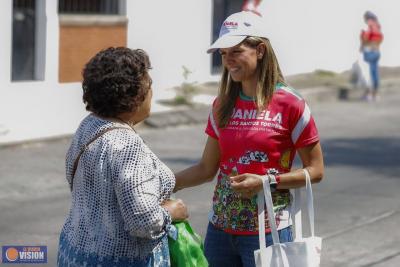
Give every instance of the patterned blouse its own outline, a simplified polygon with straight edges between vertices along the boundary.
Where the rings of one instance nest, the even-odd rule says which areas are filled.
[[[162,201],[169,198],[175,185],[175,179],[172,171],[159,160],[143,141],[139,135],[126,125],[101,119],[93,115],[88,115],[81,123],[74,136],[66,157],[66,174],[67,182],[71,185],[74,162],[81,148],[100,132],[106,129],[116,127],[126,127],[126,129],[115,129],[106,133],[93,142],[81,156],[73,181],[72,202],[70,211],[61,233],[58,260],[58,266],[148,266],[151,260],[151,266],[155,265],[166,266],[156,261],[170,260],[162,257],[165,247],[166,232],[171,222],[171,218],[168,212],[160,205]]]

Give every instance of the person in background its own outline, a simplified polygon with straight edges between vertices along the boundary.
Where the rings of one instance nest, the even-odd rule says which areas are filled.
[[[167,233],[172,221],[185,220],[188,216],[186,207],[182,201],[169,199],[175,184],[175,177],[171,170],[161,162],[135,131],[134,126],[149,116],[152,96],[151,79],[148,72],[151,63],[144,50],[119,47],[104,50],[95,55],[86,65],[83,71],[83,100],[91,114],[84,118],[74,135],[66,156],[66,177],[71,189],[72,199],[71,208],[60,235],[57,266],[135,266],[139,267],[162,266],[170,266]]]
[[[261,18],[252,12],[244,11],[230,15],[222,24],[219,37],[211,46],[208,52],[219,51],[222,58],[223,70],[219,93],[212,106],[205,132],[208,136],[200,162],[177,173],[175,191],[194,186],[213,180],[217,173],[217,178],[205,241],[205,254],[211,267],[238,266],[255,266],[254,250],[259,249],[257,199],[257,193],[262,190],[263,180],[267,179],[273,189],[273,200],[281,243],[292,241],[291,218],[290,212],[292,197],[289,189],[304,186],[306,177],[301,169],[292,170],[292,163],[297,151],[304,167],[309,171],[313,183],[320,182],[323,176],[324,168],[322,151],[316,126],[307,103],[294,89],[286,85],[276,57]],[[268,224],[266,222],[266,245],[271,246],[272,240]]]
[[[360,50],[363,54],[364,60],[368,63],[370,72],[370,77],[371,85],[367,86],[368,87],[365,94],[364,98],[368,101],[377,100],[378,95],[378,91],[380,79],[379,74],[379,67],[378,63],[381,55],[380,52],[380,46],[383,40],[383,35],[381,30],[381,26],[376,15],[370,11],[366,11],[364,14],[364,20],[366,24],[366,28],[361,30],[360,39],[361,41]]]

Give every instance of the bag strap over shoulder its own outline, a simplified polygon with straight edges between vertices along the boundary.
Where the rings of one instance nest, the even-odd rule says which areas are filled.
[[[96,140],[102,136],[106,133],[117,129],[128,129],[129,131],[129,128],[123,127],[110,127],[112,128],[108,128],[100,132],[96,135],[88,142],[83,146],[82,146],[78,155],[74,162],[71,181],[70,188],[72,192],[73,186],[73,182],[74,178],[79,162],[80,159],[83,153],[86,151],[90,144],[91,144]]]

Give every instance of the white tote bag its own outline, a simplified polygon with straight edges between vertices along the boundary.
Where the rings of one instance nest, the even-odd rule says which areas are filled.
[[[254,252],[256,267],[316,267],[320,266],[321,246],[322,238],[314,236],[314,216],[313,199],[310,176],[307,170],[303,169],[306,177],[307,209],[308,210],[309,224],[311,236],[304,239],[302,232],[301,207],[301,198],[300,189],[296,189],[294,198],[293,209],[295,220],[294,224],[295,238],[293,242],[280,243],[279,237],[276,225],[269,182],[264,179],[263,184],[264,191],[258,192],[258,209],[259,237],[260,249]],[[265,219],[264,203],[266,204],[271,230],[273,245],[266,247],[265,234]]]
[[[366,63],[364,59],[362,53],[359,53],[357,60],[353,63],[351,71],[351,81],[355,88],[360,89],[370,89],[372,84],[370,72],[370,68],[367,62]]]

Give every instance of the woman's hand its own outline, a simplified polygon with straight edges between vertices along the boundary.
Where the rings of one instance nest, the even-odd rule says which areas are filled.
[[[251,198],[263,189],[263,178],[259,175],[247,173],[246,173],[230,177],[231,185],[232,189],[236,192],[241,194],[244,198]]]
[[[183,201],[180,199],[170,199],[164,201],[161,206],[167,210],[171,216],[173,222],[182,221],[186,220],[189,217],[187,208]]]

